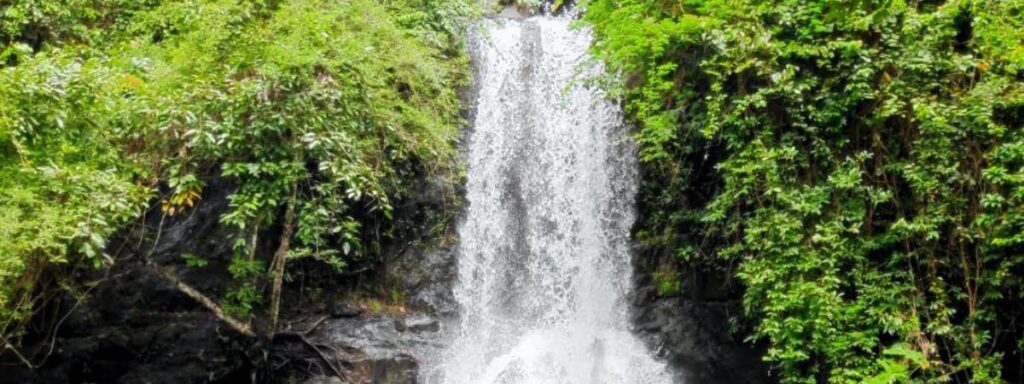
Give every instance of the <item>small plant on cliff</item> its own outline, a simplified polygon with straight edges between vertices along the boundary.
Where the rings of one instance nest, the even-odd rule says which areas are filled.
[[[670,297],[680,295],[682,286],[679,275],[673,270],[660,270],[653,273],[653,278],[658,296],[665,297]]]

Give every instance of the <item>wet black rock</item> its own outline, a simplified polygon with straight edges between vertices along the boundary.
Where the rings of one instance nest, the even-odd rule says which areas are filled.
[[[456,262],[457,252],[454,246],[441,247],[436,249],[430,249],[424,246],[410,245],[401,251],[396,258],[389,266],[387,271],[388,279],[396,283],[406,296],[406,304],[410,309],[438,315],[447,316],[455,314],[458,308],[452,290],[452,285],[456,278]]]
[[[420,313],[407,314],[379,314],[362,315],[356,318],[328,320],[308,335],[307,340],[338,358],[344,375],[352,383],[381,384],[413,384],[418,382],[422,355],[436,349],[440,345],[442,336],[439,332],[439,322],[431,316]],[[338,382],[329,369],[320,369],[303,381],[309,384]],[[307,361],[316,361],[315,356],[307,356]]]
[[[762,353],[759,349],[746,345],[732,336],[729,331],[729,306],[679,298],[658,299],[641,307],[636,316],[637,331],[648,339],[654,352],[674,367],[678,368],[688,383],[719,384],[752,384],[771,383],[766,367],[760,360]]]
[[[396,330],[403,332],[411,332],[415,333],[428,332],[436,332],[440,331],[440,324],[438,320],[431,316],[423,314],[415,314],[417,315],[408,316],[398,320],[395,323]]]
[[[417,183],[412,194],[396,207],[395,217],[406,226],[381,257],[389,267],[378,278],[372,269],[363,273],[376,284],[397,286],[408,299],[410,314],[372,314],[358,305],[337,298],[346,297],[351,287],[333,283],[317,286],[318,296],[304,299],[296,281],[286,287],[284,306],[291,310],[281,322],[288,325],[293,337],[276,338],[271,357],[260,354],[261,341],[238,334],[155,272],[153,263],[216,300],[233,284],[227,266],[232,257],[230,232],[217,219],[227,206],[230,185],[217,180],[208,183],[202,202],[190,212],[169,218],[152,213],[141,226],[131,228],[123,238],[147,240],[126,242],[115,269],[97,272],[83,280],[99,282],[84,301],[78,304],[68,296],[50,310],[58,317],[68,314],[53,334],[30,334],[21,350],[38,363],[52,344],[52,352],[41,367],[32,372],[17,362],[11,354],[0,354],[0,383],[242,383],[330,377],[334,373],[309,344],[320,347],[324,357],[358,383],[413,383],[417,379],[420,347],[436,344],[438,322],[423,312],[453,312],[455,307],[448,283],[454,279],[453,251],[430,241],[436,220],[428,213],[458,208],[443,200],[452,198],[454,191],[442,191],[446,184],[424,178]],[[330,269],[316,267],[317,275],[306,273],[307,284],[350,280],[350,276]],[[209,261],[202,268],[186,267],[182,254],[192,254]],[[260,247],[260,254],[273,253],[272,241]],[[295,272],[305,271],[298,261]]]
[[[681,381],[689,383],[714,384],[770,384],[775,382],[762,358],[764,351],[762,347],[745,343],[732,333],[730,325],[732,318],[742,313],[738,303],[740,293],[723,273],[712,271],[691,271],[682,274],[681,291],[677,297],[660,297],[656,293],[652,275],[657,266],[673,258],[651,250],[640,250],[635,260],[634,329],[657,356],[664,360],[679,373]]]
[[[352,318],[357,317],[363,313],[362,309],[350,303],[339,300],[333,303],[330,308],[330,315],[335,318]]]
[[[194,303],[156,278],[137,268],[117,270],[118,276],[99,285],[93,295],[78,305],[58,328],[56,336],[26,343],[23,350],[39,357],[37,364],[52,346],[52,353],[33,373],[20,365],[0,364],[0,383],[231,383],[249,375],[248,359],[241,354],[237,337],[210,314],[195,309]]]

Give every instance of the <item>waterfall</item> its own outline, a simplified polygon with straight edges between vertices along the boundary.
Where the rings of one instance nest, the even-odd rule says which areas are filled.
[[[630,141],[618,107],[598,89],[577,81],[601,70],[596,66],[585,66],[591,39],[588,31],[572,29],[568,18],[545,16],[519,20],[488,20],[472,35],[470,43],[478,69],[476,111],[468,144],[467,213],[459,228],[460,245],[455,295],[462,309],[451,343],[427,373],[427,381],[448,384],[577,384],[668,383],[673,381],[667,370],[630,331],[628,294],[631,288],[630,229],[634,220],[633,204],[638,182],[634,146]]]

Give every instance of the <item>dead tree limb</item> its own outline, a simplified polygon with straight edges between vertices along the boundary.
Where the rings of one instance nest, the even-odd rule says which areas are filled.
[[[235,318],[227,314],[224,309],[207,296],[193,287],[177,278],[168,269],[154,265],[152,267],[160,276],[169,281],[180,291],[208,309],[219,319],[236,331],[247,336],[255,337],[255,333],[250,325]]]
[[[22,363],[26,365],[28,369],[34,371],[36,367],[18,351],[17,347],[11,343],[2,335],[0,335],[0,339],[3,343],[3,347],[11,351]]]

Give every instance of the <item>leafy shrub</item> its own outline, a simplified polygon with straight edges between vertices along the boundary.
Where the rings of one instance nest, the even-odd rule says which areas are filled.
[[[37,55],[16,67],[0,68],[0,217],[0,233],[4,240],[0,244],[0,331],[19,331],[27,314],[41,300],[34,294],[37,281],[48,265],[86,265],[96,267],[109,264],[113,261],[106,252],[108,238],[124,223],[137,216],[150,196],[148,188],[134,182],[132,168],[123,164],[113,144],[115,132],[111,127],[112,103],[106,92],[113,86],[108,69],[63,56]]]
[[[286,213],[295,211],[295,243],[287,251],[290,258],[312,256],[341,267],[347,258],[363,251],[359,236],[360,224],[350,213],[355,209],[369,209],[390,217],[392,196],[401,193],[409,176],[402,173],[404,163],[444,164],[452,160],[459,118],[456,88],[462,81],[464,60],[443,41],[411,38],[433,34],[427,14],[417,21],[377,1],[288,1],[267,8],[256,2],[210,1],[197,6],[169,3],[139,16],[144,30],[167,28],[176,32],[164,35],[160,44],[131,53],[130,61],[145,63],[132,72],[143,84],[132,92],[142,106],[137,120],[156,121],[136,133],[142,138],[163,137],[158,146],[180,148],[176,157],[164,159],[165,168],[174,188],[170,202],[185,202],[203,188],[200,175],[212,164],[218,166],[221,174],[237,182],[228,213],[220,220],[236,228],[236,262],[248,267],[232,268],[240,281],[251,281],[262,272],[250,255],[260,231],[276,224],[292,225]],[[161,25],[168,16],[181,24]],[[246,294],[235,296],[254,300],[258,295]],[[252,303],[233,303],[248,308]]]

